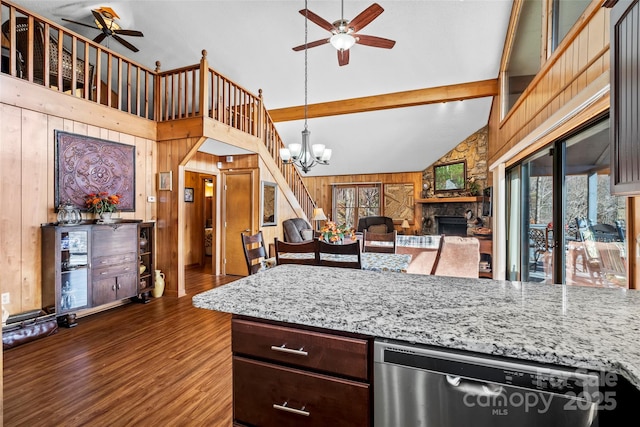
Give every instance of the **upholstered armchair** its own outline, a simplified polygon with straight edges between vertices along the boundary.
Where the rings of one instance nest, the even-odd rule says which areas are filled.
[[[301,218],[292,218],[283,221],[284,237],[284,242],[295,243],[300,243],[306,241],[313,240],[315,234],[311,225],[305,220]]]
[[[370,232],[383,234],[384,233],[389,233],[394,231],[393,219],[389,217],[381,216],[369,216],[360,218],[358,222],[357,232],[362,232],[366,230]],[[382,227],[375,227],[375,226],[384,225],[386,226],[386,230],[382,229]],[[369,228],[374,225],[374,229]]]

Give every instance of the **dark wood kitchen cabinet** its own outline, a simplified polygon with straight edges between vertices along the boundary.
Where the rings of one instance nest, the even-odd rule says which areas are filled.
[[[610,111],[611,133],[611,164],[612,194],[621,195],[635,195],[640,194],[640,153],[638,149],[640,142],[640,133],[638,122],[640,115],[640,48],[638,26],[640,19],[640,0],[620,0],[612,3],[616,4],[611,11],[610,40],[611,64],[611,102]]]
[[[342,335],[329,331],[323,332],[308,330],[291,325],[272,324],[252,319],[233,318],[232,324],[234,425],[287,426],[371,426],[371,406],[370,339]]]

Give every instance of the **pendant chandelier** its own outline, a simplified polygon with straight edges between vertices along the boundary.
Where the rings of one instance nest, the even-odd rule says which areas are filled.
[[[307,0],[305,0],[305,54],[304,58],[305,64],[304,89],[305,93],[304,108],[304,129],[302,132],[302,143],[295,143],[289,144],[287,148],[280,148],[280,154],[283,164],[293,164],[299,167],[305,174],[313,167],[319,164],[328,165],[332,153],[331,149],[325,148],[325,144],[310,144],[310,134],[307,123],[308,110],[307,93],[308,68],[307,59],[308,27]]]

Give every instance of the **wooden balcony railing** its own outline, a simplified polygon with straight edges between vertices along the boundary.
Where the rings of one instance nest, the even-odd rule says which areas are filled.
[[[2,72],[44,87],[140,117],[158,122],[196,117],[209,117],[262,140],[300,204],[303,211],[310,219],[315,204],[295,167],[291,165],[283,165],[278,150],[284,146],[264,105],[261,90],[257,96],[208,66],[205,51],[199,64],[167,71],[160,71],[160,62],[156,62],[156,69],[152,70],[134,62],[96,43],[8,1],[1,0],[0,21],[2,25]]]

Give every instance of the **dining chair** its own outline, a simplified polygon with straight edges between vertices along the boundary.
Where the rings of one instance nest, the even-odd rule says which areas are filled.
[[[287,264],[294,264],[315,265],[319,265],[318,244],[318,239],[298,243],[284,242],[275,237],[274,242],[276,261],[276,265]],[[281,256],[284,254],[291,254],[291,256]]]
[[[431,275],[478,278],[479,276],[479,263],[480,259],[479,244],[479,240],[474,237],[466,237],[441,235],[439,246],[431,272]]]
[[[318,240],[319,265],[324,266],[348,268],[361,269],[362,267],[360,245],[360,243],[356,241],[352,243],[342,244],[333,244]]]
[[[262,232],[260,231],[252,236],[244,233],[241,233],[244,254],[247,265],[248,273],[250,275],[254,274],[262,268],[262,261],[264,261],[266,257],[266,250]]]
[[[393,253],[396,253],[396,244],[397,230],[389,233],[375,233],[364,230],[363,235],[363,252]]]

